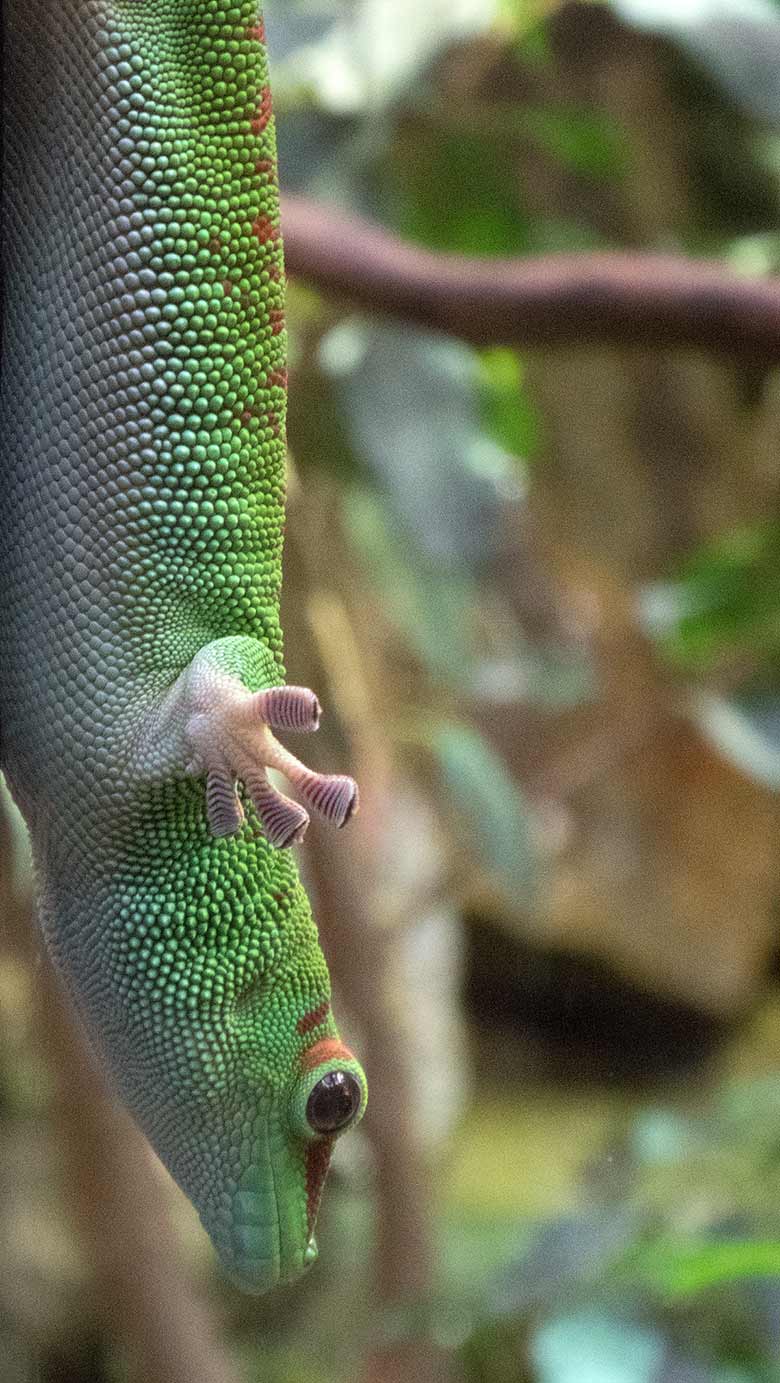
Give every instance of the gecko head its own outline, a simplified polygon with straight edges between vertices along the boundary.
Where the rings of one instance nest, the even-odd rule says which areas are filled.
[[[259,1294],[299,1278],[317,1259],[314,1231],[322,1192],[336,1139],[360,1121],[367,1104],[367,1082],[359,1062],[337,1035],[328,1000],[321,993],[312,1001],[284,982],[231,1022],[199,1024],[188,1030],[176,1023],[175,1048],[167,1034],[163,1061],[138,1039],[113,1066],[123,1072],[123,1093],[162,1160],[194,1206],[214,1246],[225,1274],[245,1292]],[[173,1051],[176,1063],[173,1071],[166,1060]]]
[[[364,1073],[350,1050],[340,1041],[331,1010],[329,977],[305,894],[285,854],[268,855],[277,874],[265,891],[275,915],[265,934],[254,910],[236,911],[237,924],[220,951],[201,947],[165,990],[166,1004],[143,1002],[97,1014],[104,1054],[125,1099],[171,1174],[194,1205],[228,1275],[241,1289],[258,1294],[299,1277],[317,1257],[313,1231],[335,1140],[362,1118],[368,1097]],[[219,845],[221,868],[233,859],[227,842]],[[243,876],[236,869],[235,894],[242,901]],[[181,896],[176,892],[170,902],[182,912]]]
[[[303,1051],[298,1068],[286,1088],[279,1088],[269,1106],[259,1110],[254,1122],[254,1136],[242,1142],[242,1164],[229,1205],[227,1219],[210,1230],[225,1272],[241,1290],[258,1293],[295,1279],[318,1258],[314,1232],[322,1191],[336,1138],[359,1121],[366,1107],[367,1089],[364,1073],[351,1051],[333,1036],[315,1042]]]
[[[338,1036],[329,1005],[327,974],[316,950],[305,973],[291,967],[275,977],[269,989],[255,990],[243,999],[224,1035],[228,1040],[219,1062],[224,1076],[215,1082],[214,1097],[184,1112],[197,1152],[183,1177],[165,1148],[162,1156],[197,1209],[228,1277],[243,1290],[258,1294],[298,1278],[318,1257],[313,1231],[335,1140],[362,1118],[367,1102],[367,1083],[360,1064]]]

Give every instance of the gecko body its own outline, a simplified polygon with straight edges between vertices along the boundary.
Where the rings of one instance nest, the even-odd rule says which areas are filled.
[[[279,743],[274,732],[316,730],[320,707],[311,691],[284,686],[279,606],[284,507],[286,343],[274,134],[263,27],[253,0],[7,0],[5,41],[4,280],[0,606],[0,744],[4,772],[31,831],[43,931],[58,970],[118,1091],[199,1212],[227,1271],[249,1291],[294,1278],[315,1257],[314,1222],[334,1137],[363,1115],[366,1078],[334,1027],[327,969],[289,845],[302,838],[311,807],[341,826],[357,805],[353,780],[310,772]],[[306,807],[273,787],[266,770],[277,768],[295,784]]]

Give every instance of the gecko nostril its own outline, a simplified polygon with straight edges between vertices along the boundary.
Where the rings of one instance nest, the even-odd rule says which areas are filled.
[[[239,978],[234,997],[234,1009],[238,1014],[247,1009],[256,1010],[257,1006],[263,1003],[269,988],[268,976],[259,971],[250,974],[246,973]]]

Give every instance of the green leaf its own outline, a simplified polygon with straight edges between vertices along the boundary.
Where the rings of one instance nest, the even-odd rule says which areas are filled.
[[[697,551],[684,566],[678,582],[680,616],[660,639],[666,654],[682,665],[694,668],[706,668],[715,663],[722,653],[738,651],[759,654],[764,663],[780,658],[780,524],[770,523],[735,529]]]
[[[479,386],[482,399],[482,416],[492,438],[511,455],[527,459],[534,456],[540,449],[540,426],[537,412],[525,386],[525,371],[523,361],[517,352],[511,348],[495,347],[482,350],[479,354]]]
[[[498,139],[494,130],[445,129],[417,120],[410,131],[400,130],[387,176],[397,199],[394,219],[402,234],[435,250],[483,257],[510,256],[526,253],[530,245],[530,223],[522,211],[516,181],[510,175],[512,160],[508,139]]]
[[[612,180],[625,176],[629,167],[629,154],[627,142],[616,124],[603,115],[582,110],[548,107],[540,107],[535,109],[526,109],[522,114],[523,127],[540,146],[565,166],[577,173],[602,180]]]
[[[686,1297],[709,1288],[748,1279],[780,1276],[780,1240],[766,1239],[682,1241],[673,1239],[666,1239],[640,1250],[636,1262],[638,1275],[654,1288],[674,1298]]]
[[[533,839],[533,812],[516,783],[511,777],[503,761],[476,730],[463,724],[448,722],[434,726],[430,733],[430,743],[455,806],[463,818],[470,837],[490,870],[497,872],[511,891],[512,898],[521,903],[530,901],[533,893],[537,863]]]

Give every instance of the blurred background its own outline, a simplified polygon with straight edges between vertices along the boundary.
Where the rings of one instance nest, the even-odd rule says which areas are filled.
[[[329,712],[309,758],[359,778],[364,808],[340,838],[311,829],[301,859],[330,961],[343,1029],[367,1068],[372,1102],[363,1127],[340,1145],[319,1220],[320,1262],[302,1283],[256,1302],[221,1281],[194,1215],[101,1088],[58,1009],[29,919],[29,867],[19,824],[6,804],[0,997],[0,1365],[1,1383],[347,1383],[769,1383],[780,1378],[780,798],[780,378],[769,357],[727,339],[722,350],[576,343],[529,349],[433,332],[317,287],[302,248],[291,284],[290,500],[284,598],[289,681],[315,686]],[[267,0],[282,183],[314,219],[335,208],[429,251],[486,259],[619,250],[706,258],[745,278],[772,275],[780,258],[780,7],[775,0],[445,0]]]

